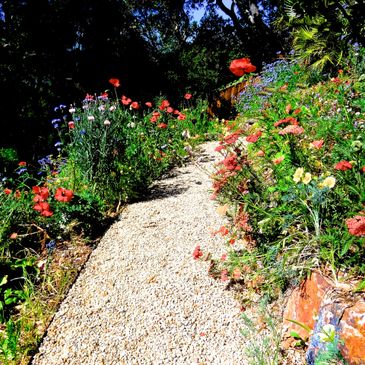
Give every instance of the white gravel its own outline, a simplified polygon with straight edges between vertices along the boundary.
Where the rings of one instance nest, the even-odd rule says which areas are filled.
[[[233,294],[225,289],[225,284],[214,280],[207,275],[208,261],[194,261],[191,253],[198,244],[204,252],[210,252],[216,257],[226,251],[222,238],[212,236],[211,232],[220,228],[224,221],[217,213],[209,192],[211,182],[205,169],[212,170],[215,143],[210,142],[203,145],[194,163],[173,170],[170,176],[158,182],[148,200],[128,205],[118,221],[112,225],[90,257],[85,267],[52,321],[47,334],[32,364],[39,365],[78,364],[112,365],[133,364],[225,364],[229,365],[246,364],[243,353],[244,339],[240,333],[242,326],[238,304],[233,298]]]

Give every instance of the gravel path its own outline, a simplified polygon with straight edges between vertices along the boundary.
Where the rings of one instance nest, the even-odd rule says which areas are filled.
[[[79,365],[186,364],[225,364],[230,365],[245,364],[243,353],[243,338],[240,334],[241,322],[238,304],[231,293],[225,289],[225,284],[212,279],[207,275],[208,261],[193,261],[192,253],[196,245],[201,245],[202,250],[217,256],[223,253],[225,248],[221,238],[212,236],[211,232],[218,229],[224,223],[217,213],[208,191],[211,185],[208,174],[204,169],[212,170],[215,143],[210,142],[203,145],[195,163],[173,170],[170,176],[158,182],[148,200],[128,205],[118,221],[108,231],[97,247],[51,323],[46,337],[31,364],[40,365],[75,364]]]

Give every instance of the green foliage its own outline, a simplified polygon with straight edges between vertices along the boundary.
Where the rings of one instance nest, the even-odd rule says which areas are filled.
[[[237,103],[237,109],[241,114],[234,123],[226,123],[227,135],[222,136],[219,149],[224,160],[217,164],[213,180],[213,197],[222,205],[228,206],[227,214],[230,220],[228,243],[235,242],[227,261],[214,261],[213,275],[219,278],[225,269],[232,281],[243,280],[254,291],[260,291],[274,297],[290,285],[295,285],[313,267],[328,266],[335,276],[339,269],[361,277],[365,276],[363,236],[360,226],[365,218],[362,212],[365,199],[364,171],[365,161],[363,134],[365,126],[363,120],[365,106],[357,89],[363,86],[363,82],[353,78],[351,68],[339,72],[338,77],[310,86],[307,72],[297,64],[278,61],[266,69],[259,77],[251,78],[252,85],[247,85]]]
[[[260,303],[258,312],[259,316],[259,323],[255,320],[251,319],[245,314],[242,315],[244,327],[241,331],[242,335],[245,337],[246,341],[244,352],[250,365],[278,365],[282,359],[280,347],[281,339],[280,333],[278,330],[278,319],[271,314],[267,303],[267,299],[264,298]]]

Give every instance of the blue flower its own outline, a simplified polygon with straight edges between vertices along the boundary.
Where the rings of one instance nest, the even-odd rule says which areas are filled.
[[[61,146],[62,144],[63,143],[59,141],[55,143],[54,146],[57,147]]]
[[[50,254],[54,251],[56,247],[56,243],[55,240],[50,240],[46,245],[46,247],[48,251],[49,255]]]
[[[19,175],[27,171],[27,168],[22,168],[17,171],[15,172]]]

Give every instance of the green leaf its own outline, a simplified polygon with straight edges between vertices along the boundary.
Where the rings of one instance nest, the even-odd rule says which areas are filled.
[[[355,292],[359,292],[364,291],[365,287],[365,280],[364,280],[362,281],[358,284],[358,285],[355,290]]]
[[[305,330],[309,333],[312,331],[311,328],[303,323],[290,319],[285,318],[285,320],[286,320],[295,324],[299,326]]]
[[[2,278],[0,282],[0,286],[2,286],[6,284],[8,282],[7,277],[8,279],[8,275],[6,275],[3,277]]]

